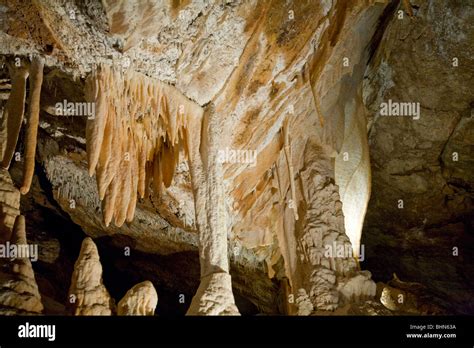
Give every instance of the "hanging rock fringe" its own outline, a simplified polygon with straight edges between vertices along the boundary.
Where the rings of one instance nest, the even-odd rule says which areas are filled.
[[[163,183],[166,188],[171,185],[174,173],[179,160],[179,153],[182,146],[188,158],[188,140],[190,136],[187,125],[190,118],[202,118],[203,109],[197,104],[189,100],[174,87],[136,72],[128,71],[124,73],[106,65],[100,65],[86,79],[86,101],[95,103],[95,116],[87,121],[86,141],[89,175],[95,174],[106,227],[114,219],[115,225],[119,227],[126,221],[131,222],[134,216],[138,192],[142,199],[151,182],[156,194],[160,193]]]

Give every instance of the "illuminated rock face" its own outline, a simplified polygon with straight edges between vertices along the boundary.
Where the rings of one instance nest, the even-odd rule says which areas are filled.
[[[61,5],[49,0],[27,6],[21,2],[10,1],[5,12],[13,21],[0,21],[0,55],[12,66],[12,55],[26,58],[38,48],[45,53],[45,77],[41,91],[41,112],[36,161],[46,196],[91,238],[106,237],[139,252],[169,256],[179,253],[199,254],[200,284],[187,285],[187,290],[199,288],[187,310],[190,315],[238,315],[234,299],[235,289],[263,312],[305,315],[336,310],[357,303],[356,313],[366,309],[363,302],[375,296],[375,285],[369,272],[360,270],[357,258],[362,262],[365,256],[361,235],[372,185],[367,127],[372,127],[371,139],[378,140],[378,126],[390,135],[392,131],[386,120],[374,119],[374,104],[382,96],[370,90],[380,83],[382,92],[393,87],[384,71],[383,49],[398,42],[393,27],[417,26],[409,16],[416,16],[408,1],[403,1],[404,20],[397,20],[398,6],[387,1],[311,1],[307,2],[235,1],[230,2],[144,1],[139,7],[130,1],[89,1],[84,4],[68,0]],[[101,278],[102,269],[96,247],[88,240],[73,275],[72,292],[91,292],[74,305],[78,314],[110,314],[115,311]],[[11,134],[0,143],[10,154],[15,148],[3,144],[17,137],[24,101],[26,77],[12,69],[1,76],[11,82],[9,105],[0,101],[0,110],[14,111]],[[149,287],[136,286],[118,303],[117,314],[153,314],[154,295]],[[89,103],[95,107],[93,117],[77,110],[67,117],[54,106],[66,102]],[[163,281],[181,291],[179,282],[171,276]],[[390,182],[378,166],[377,176],[385,183]],[[15,212],[10,211],[4,219],[10,226]],[[89,279],[83,268],[92,268],[95,279]],[[372,73],[373,85],[367,86],[366,72]],[[453,139],[462,139],[463,130],[456,131]],[[464,177],[464,172],[448,166],[458,176]],[[388,25],[390,37],[380,41]],[[36,194],[35,201],[51,210]],[[386,152],[376,152],[378,164]],[[390,203],[382,197],[377,200],[381,205]],[[411,59],[406,57],[394,67]],[[400,186],[407,181],[399,177]],[[28,162],[31,171],[31,150]]]

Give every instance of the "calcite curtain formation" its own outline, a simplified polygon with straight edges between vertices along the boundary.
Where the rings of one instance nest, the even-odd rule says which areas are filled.
[[[120,227],[125,221],[129,222],[133,220],[138,194],[142,199],[152,182],[155,194],[162,190],[162,186],[170,187],[181,148],[186,155],[188,151],[187,143],[189,136],[187,126],[189,117],[202,117],[202,108],[182,95],[174,87],[136,72],[130,71],[123,72],[105,65],[101,65],[90,74],[86,82],[86,98],[88,102],[95,103],[95,115],[88,119],[86,133],[89,175],[96,174],[99,197],[103,202],[104,221],[107,227],[114,218],[115,225]]]

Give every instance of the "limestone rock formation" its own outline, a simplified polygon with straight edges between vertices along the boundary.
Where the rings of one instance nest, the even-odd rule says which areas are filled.
[[[87,237],[82,244],[80,253],[74,266],[74,270],[69,291],[69,300],[73,315],[111,315],[115,309],[114,301],[109,294],[103,283],[102,274],[102,267],[96,245],[91,238]]]
[[[38,230],[64,237],[37,216],[51,216],[51,222],[66,222],[82,241],[83,233],[114,249],[104,264],[134,283],[149,278],[158,289],[186,295],[184,303],[167,304],[174,310],[193,315],[253,314],[328,315],[349,314],[390,315],[437,312],[417,302],[432,301],[457,313],[474,313],[470,274],[474,271],[472,227],[473,195],[472,151],[473,29],[474,7],[467,2],[406,0],[294,1],[149,1],[103,0],[25,1],[10,0],[0,6],[0,158],[24,194],[30,185],[40,188],[22,198],[22,211]],[[94,242],[86,238],[74,271],[70,294],[77,298],[72,310],[77,314],[114,314],[115,308],[102,280],[102,268]],[[7,240],[19,207],[19,195],[5,170],[0,175],[0,207],[5,231],[0,237]],[[132,288],[119,304],[118,314],[152,314],[153,292],[147,284]],[[387,102],[418,102],[422,115],[384,117],[380,108]],[[429,289],[419,290],[388,280],[394,270],[404,279],[425,284]],[[400,294],[413,295],[418,304],[406,308],[395,302]],[[79,242],[65,237],[60,247]],[[111,282],[111,294],[124,292]],[[131,253],[126,262],[121,257],[124,248]],[[435,299],[424,298],[420,293],[435,293]],[[85,115],[83,107],[91,107],[93,112]],[[21,129],[25,111],[27,126]],[[384,284],[377,290],[374,279]]]
[[[131,288],[119,302],[117,306],[117,315],[146,315],[150,316],[154,315],[155,309],[157,305],[158,301],[158,295],[153,285],[150,281],[145,281],[138,284]]]
[[[4,258],[0,259],[0,315],[30,315],[41,314],[43,310],[43,306],[30,259],[32,257],[31,248],[34,245],[27,245],[25,226],[25,217],[19,214],[15,220],[11,239],[8,244],[2,244],[2,255],[6,251],[16,253],[10,258]]]

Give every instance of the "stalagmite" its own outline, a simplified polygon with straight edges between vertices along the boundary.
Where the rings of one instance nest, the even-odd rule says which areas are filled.
[[[0,168],[0,244],[10,240],[12,231],[16,218],[19,214],[20,196],[19,190],[14,186],[9,173],[6,169]]]
[[[43,307],[35,278],[34,273],[30,259],[34,257],[31,247],[27,244],[25,226],[25,219],[23,215],[18,215],[15,221],[9,249],[14,246],[17,253],[13,260],[7,259],[0,259],[0,287],[2,290],[0,293],[0,315],[12,315],[41,314]]]
[[[30,64],[29,81],[30,90],[29,91],[29,100],[28,111],[26,120],[27,120],[25,145],[25,161],[23,171],[23,182],[20,191],[22,194],[26,194],[30,188],[34,172],[38,125],[39,125],[40,98],[41,94],[41,89],[43,78],[43,71],[44,61],[40,56],[35,56]]]
[[[160,193],[163,184],[166,188],[171,185],[175,169],[179,160],[179,151],[186,143],[184,130],[187,126],[187,118],[192,115],[201,120],[203,110],[199,105],[189,100],[174,87],[133,71],[122,72],[102,64],[86,80],[86,101],[96,104],[96,115],[87,122],[86,134],[89,172],[91,176],[95,173],[100,198],[103,202],[104,221],[107,227],[112,220],[119,227],[126,221],[131,222],[133,218],[138,194],[143,198],[151,181],[156,195]]]
[[[87,237],[82,244],[80,254],[75,264],[69,291],[69,300],[74,315],[112,315],[115,305],[103,283],[102,276],[102,267],[96,245],[91,238]]]
[[[357,302],[374,297],[376,293],[376,285],[371,279],[370,271],[359,271],[355,259],[350,241],[344,230],[344,218],[339,193],[339,188],[334,183],[334,179],[318,173],[309,165],[306,170],[301,173],[305,181],[312,181],[306,193],[307,203],[304,232],[300,237],[300,260],[312,269],[307,287],[307,292],[316,310],[332,311],[345,304],[353,302]]]
[[[1,154],[2,158],[1,163],[2,167],[8,169],[14,154],[23,118],[25,102],[26,88],[26,80],[28,76],[28,67],[24,65],[18,66],[9,64],[8,67],[12,83],[12,87],[9,98],[7,102],[3,117],[3,122],[1,132],[2,136],[1,143]]]
[[[119,302],[117,308],[117,315],[121,316],[128,315],[132,315],[153,316],[158,302],[158,296],[156,291],[153,285],[150,281],[145,281],[132,287]]]

